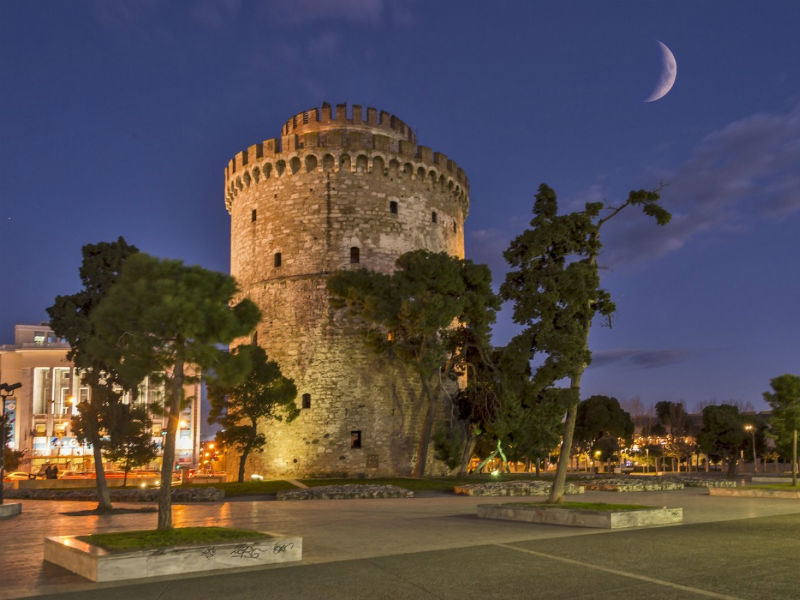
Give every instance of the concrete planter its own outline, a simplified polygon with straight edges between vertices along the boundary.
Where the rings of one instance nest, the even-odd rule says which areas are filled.
[[[709,488],[709,495],[716,496],[751,497],[794,499],[800,499],[800,491],[796,490],[774,490],[750,489],[746,488]]]
[[[8,518],[20,514],[22,506],[21,503],[4,503],[0,505],[0,518]]]
[[[520,503],[478,505],[478,518],[484,518],[520,521],[525,522],[580,527],[615,529],[681,523],[683,519],[683,508],[650,508],[638,510],[618,511],[602,511],[566,508],[539,508],[536,504]]]
[[[244,542],[216,544],[129,552],[110,552],[82,541],[73,536],[61,536],[45,538],[44,559],[93,581],[113,581],[245,567],[300,561],[302,557],[302,537],[274,537]]]

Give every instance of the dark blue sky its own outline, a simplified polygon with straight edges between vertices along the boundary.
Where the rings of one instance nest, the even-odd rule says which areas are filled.
[[[585,377],[584,394],[607,393],[624,400],[684,400],[691,411],[704,402],[738,401],[760,407],[771,376],[800,371],[800,235],[800,5],[796,1],[746,2],[436,2],[388,0],[195,1],[76,2],[4,2],[0,4],[0,212],[2,223],[0,341],[11,341],[14,323],[40,322],[56,294],[77,291],[81,245],[122,236],[149,253],[227,271],[229,258],[229,220],[223,203],[223,168],[234,152],[278,133],[287,117],[326,101],[356,103],[390,111],[414,127],[421,143],[448,155],[464,168],[471,181],[471,212],[466,225],[468,258],[491,265],[498,284],[504,272],[501,250],[528,224],[534,191],[543,180],[556,189],[566,210],[591,199],[622,199],[629,189],[664,184],[663,201],[675,217],[662,231],[638,218],[624,219],[607,230],[603,280],[618,305],[613,329],[594,327],[591,342],[596,361]],[[658,102],[643,103],[660,78],[661,54],[656,39],[668,44],[677,59],[678,75],[673,90]],[[514,330],[506,315],[496,327],[496,341],[504,343]]]

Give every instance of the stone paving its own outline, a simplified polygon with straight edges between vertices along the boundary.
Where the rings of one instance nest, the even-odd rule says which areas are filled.
[[[695,488],[669,492],[640,492],[615,495],[615,501],[683,507],[685,525],[621,534],[602,531],[477,519],[476,506],[480,503],[505,502],[505,498],[431,496],[405,499],[301,501],[244,501],[174,506],[174,526],[225,525],[304,537],[303,565],[247,572],[248,576],[210,575],[188,581],[163,578],[153,583],[129,585],[114,593],[115,599],[162,597],[167,589],[171,598],[246,598],[257,597],[284,598],[472,598],[491,581],[479,577],[507,576],[509,585],[495,581],[497,595],[483,595],[487,598],[569,598],[618,597],[677,598],[710,597],[664,581],[665,575],[654,567],[668,559],[687,563],[667,578],[690,580],[692,589],[706,587],[749,570],[771,569],[771,581],[750,583],[779,589],[795,578],[794,560],[800,544],[790,532],[800,526],[800,517],[781,517],[800,513],[798,500],[711,497],[705,489]],[[111,584],[94,584],[42,560],[44,536],[154,528],[156,513],[68,516],[64,512],[91,509],[92,503],[23,500],[23,514],[0,522],[0,599],[50,594],[89,598],[105,598]],[[581,582],[591,590],[598,580],[625,587],[632,595],[612,594],[613,586],[601,594],[569,594]],[[474,586],[457,595],[443,591],[422,593],[416,576],[433,590],[451,590],[460,576]],[[543,595],[519,589],[521,572],[527,585],[560,590],[558,594]],[[585,501],[608,501],[608,493],[586,492]],[[742,521],[709,529],[707,524],[738,519]],[[790,595],[750,594],[741,597],[782,598]],[[773,521],[748,521],[757,517],[773,517]],[[733,594],[712,597],[738,598],[734,588]],[[727,542],[743,547],[728,550]],[[562,557],[558,548],[571,548]],[[256,583],[262,595],[253,596]],[[586,540],[577,545],[567,540]]]

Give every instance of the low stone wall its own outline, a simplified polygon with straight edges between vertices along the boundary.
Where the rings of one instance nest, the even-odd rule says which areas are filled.
[[[699,477],[681,477],[677,479],[682,482],[685,487],[695,487],[718,488],[735,488],[737,484],[735,480],[721,479],[711,479]]]
[[[273,537],[237,543],[224,543],[131,552],[110,552],[77,539],[71,536],[45,538],[44,559],[93,581],[117,581],[225,569],[259,566],[302,560],[302,537]]]
[[[4,503],[0,505],[0,519],[7,518],[21,514],[21,503]]]
[[[75,490],[40,489],[19,489],[6,492],[6,497],[15,499],[58,500],[97,501],[96,490],[83,489]],[[224,500],[224,491],[213,487],[199,487],[195,488],[174,488],[171,492],[172,502],[216,502]],[[109,490],[112,502],[157,502],[160,490],[156,488],[141,489],[137,488]]]
[[[655,477],[644,477],[640,478],[628,477],[617,477],[613,478],[595,478],[581,481],[587,490],[594,491],[631,492],[656,491],[664,491],[679,490],[684,488],[684,483],[673,478]]]
[[[754,489],[745,487],[732,489],[726,488],[709,488],[709,495],[716,496],[752,497],[795,499],[800,499],[800,491],[788,490],[776,490]]]
[[[312,487],[304,489],[277,491],[277,500],[303,500],[326,499],[361,499],[384,498],[410,498],[414,496],[414,492],[392,485],[350,484],[346,485],[335,485]]]
[[[455,486],[453,491],[457,494],[471,496],[543,496],[549,494],[553,482],[532,480],[530,481],[514,481],[492,482]],[[579,494],[584,493],[586,487],[568,482],[565,486],[565,494]]]
[[[615,529],[642,527],[657,525],[681,523],[683,519],[683,508],[648,508],[626,511],[609,511],[566,508],[543,508],[533,503],[508,503],[504,504],[478,505],[477,517],[483,518],[580,527]]]

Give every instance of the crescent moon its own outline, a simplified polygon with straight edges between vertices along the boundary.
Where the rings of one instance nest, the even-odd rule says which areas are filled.
[[[644,100],[644,102],[653,102],[662,98],[670,91],[674,84],[677,76],[677,64],[674,55],[665,44],[657,40],[661,50],[662,56],[662,62],[663,66],[660,78],[655,89],[649,97]]]

